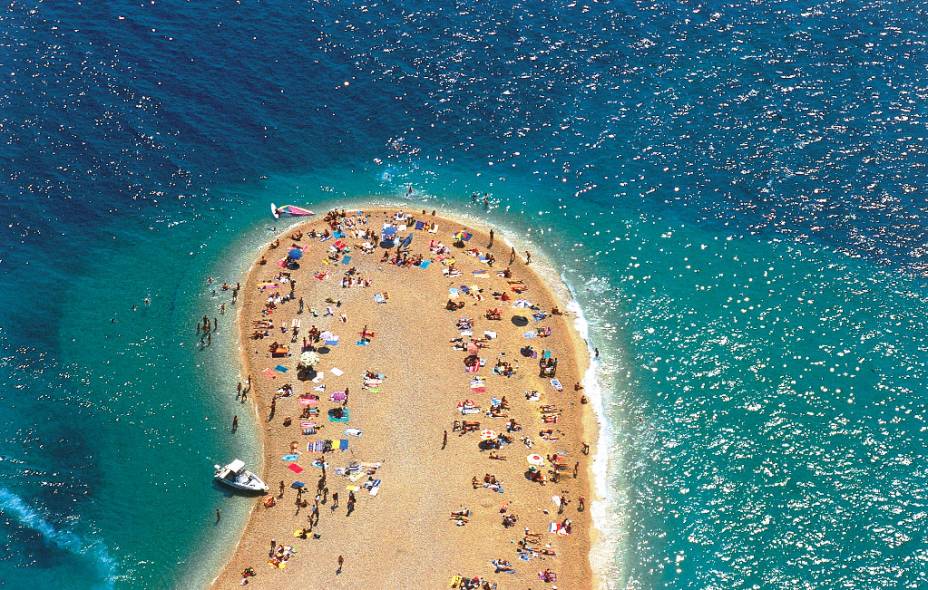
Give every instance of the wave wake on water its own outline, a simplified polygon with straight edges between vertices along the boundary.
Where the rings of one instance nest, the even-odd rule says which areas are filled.
[[[117,572],[116,561],[109,553],[105,545],[98,541],[87,541],[74,532],[58,529],[35,508],[29,505],[23,498],[6,488],[0,487],[0,512],[23,527],[31,529],[38,533],[44,542],[51,546],[68,552],[79,557],[88,559],[99,573],[100,581],[94,588],[109,589],[114,588]]]

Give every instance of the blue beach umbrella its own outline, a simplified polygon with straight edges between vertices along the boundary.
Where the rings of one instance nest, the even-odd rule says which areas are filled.
[[[303,253],[299,248],[292,248],[288,253],[288,257],[294,260],[298,260],[302,257]]]
[[[405,237],[402,241],[400,245],[403,248],[408,248],[411,243],[413,238],[413,234],[409,234],[409,235]]]

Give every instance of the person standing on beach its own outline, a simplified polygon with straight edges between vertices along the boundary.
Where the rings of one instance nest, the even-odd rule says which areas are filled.
[[[339,555],[337,560],[338,566],[336,573],[338,575],[342,573],[344,559],[342,555]]]
[[[237,384],[237,391],[235,399],[238,400],[242,394],[242,383],[240,379]]]
[[[333,510],[337,509],[338,505],[338,501],[339,497],[338,492],[333,492],[332,495],[332,503],[331,510]]]
[[[447,430],[443,430],[443,437],[441,449],[443,450],[445,449],[447,445],[448,435]]]
[[[489,238],[490,236],[489,242],[487,247],[490,248],[494,247],[493,246],[494,240],[494,230],[491,228],[489,232]]]
[[[232,422],[232,433],[236,433],[238,426],[238,419],[237,415],[234,415]]]
[[[509,265],[511,266],[514,262],[515,261],[516,253],[514,246],[513,246],[510,253]]]
[[[526,256],[526,265],[532,264],[531,263],[531,256],[530,252],[526,250],[525,254]]]

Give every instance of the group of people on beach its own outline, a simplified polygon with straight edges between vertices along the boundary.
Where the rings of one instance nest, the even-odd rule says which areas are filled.
[[[526,338],[544,338],[552,333],[550,325],[540,325],[547,318],[560,315],[557,306],[545,311],[522,300],[529,286],[515,276],[516,251],[512,247],[507,268],[495,271],[496,256],[492,250],[495,234],[492,230],[485,250],[470,243],[472,235],[464,230],[454,233],[449,247],[436,237],[427,241],[428,252],[413,252],[408,240],[400,240],[392,225],[437,234],[438,226],[423,210],[421,219],[400,210],[386,219],[382,231],[375,230],[368,215],[334,209],[323,216],[325,228],[292,231],[286,255],[276,263],[281,267],[270,280],[259,283],[257,296],[263,299],[259,317],[250,318],[252,339],[276,338],[263,349],[266,358],[284,361],[298,355],[288,346],[300,340],[298,372],[289,373],[283,364],[266,370],[266,378],[297,376],[297,382],[283,382],[268,400],[268,421],[274,420],[278,403],[299,404],[297,420],[287,417],[282,425],[295,429],[295,438],[314,435],[324,427],[323,415],[333,424],[351,419],[350,387],[331,393],[318,378],[314,367],[301,364],[323,348],[335,346],[334,336],[313,324],[305,330],[300,319],[306,309],[313,318],[333,317],[340,312],[342,324],[348,321],[337,300],[329,299],[314,306],[312,286],[297,290],[297,273],[315,263],[307,240],[325,244],[324,267],[311,273],[309,285],[336,277],[341,288],[373,286],[374,281],[364,275],[359,264],[351,264],[353,251],[371,255],[379,245],[384,250],[379,262],[401,268],[425,268],[434,263],[449,280],[461,275],[459,256],[471,257],[488,268],[474,272],[476,277],[483,273],[500,287],[493,289],[464,286],[452,289],[444,308],[456,313],[471,305],[489,306],[477,316],[489,322],[502,322],[504,312],[498,305],[514,302],[533,315],[538,327],[526,333]],[[277,494],[261,500],[267,511],[279,506],[291,488],[297,515],[306,509],[306,519],[292,533],[300,541],[320,538],[319,523],[326,503],[334,515],[339,508],[339,492],[330,490],[332,477],[350,480],[343,512],[350,517],[357,509],[361,490],[375,496],[381,481],[375,477],[380,465],[355,461],[333,470],[329,465],[340,441],[327,440],[306,447],[319,455],[309,463],[321,472],[312,499],[303,480],[279,481]],[[473,399],[457,405],[462,417],[474,411],[485,413],[485,419],[454,419],[450,430],[462,437],[480,435],[473,452],[484,453],[493,464],[506,466],[505,448],[521,443],[528,451],[537,443],[524,433],[522,418],[517,420],[506,396],[489,401],[484,412]],[[491,559],[486,573],[471,576],[453,575],[449,587],[488,590],[498,586],[489,575],[516,574],[518,570],[507,557],[524,562],[558,557],[552,542],[542,542],[540,535],[526,528],[512,555]],[[456,317],[454,324],[460,335],[451,340],[452,349],[463,352],[464,375],[474,391],[482,391],[485,378],[479,375],[486,364],[481,355],[497,338],[494,330],[485,330],[480,338],[473,319]],[[563,410],[555,403],[544,403],[537,389],[525,394],[525,403],[534,404],[543,428],[537,433],[544,442],[558,442],[561,433],[555,427]],[[543,484],[560,481],[564,463],[561,452],[547,454],[523,471],[526,480]],[[530,346],[515,350],[538,360],[539,378],[551,380],[557,394],[563,390],[557,380],[558,358],[546,350],[540,355]],[[298,547],[271,540],[266,562],[280,570],[298,555]],[[501,350],[488,373],[505,380],[521,375],[516,357]],[[507,496],[503,478],[490,470],[472,478],[472,489]],[[506,500],[499,509],[500,530],[513,529],[521,520]],[[219,324],[205,316],[197,325],[197,334],[207,347]],[[554,541],[571,534],[573,525],[568,516],[551,523]],[[467,506],[450,512],[455,526],[467,526],[475,516]],[[286,450],[293,459],[290,470],[298,476],[307,468],[299,465],[300,445],[293,441]],[[384,376],[373,370],[362,374],[363,390],[378,387]],[[235,399],[244,402],[253,386],[250,374],[245,385],[239,382]],[[560,517],[571,503],[569,490],[562,489],[556,511]],[[366,324],[359,333],[358,346],[370,343],[376,335]],[[545,567],[536,578],[543,583],[557,583],[557,573]],[[258,264],[264,266],[282,244],[276,239]],[[258,572],[250,565],[242,570],[241,583],[246,585]],[[499,432],[484,429],[481,421],[500,420]],[[377,303],[386,303],[390,297],[385,291],[373,299]],[[448,430],[443,431],[441,450],[448,448]],[[337,574],[343,571],[344,557],[338,555]],[[577,502],[578,511],[584,510],[585,500],[581,495]],[[231,288],[235,305],[241,286]],[[525,252],[524,264],[531,264],[531,253]],[[573,478],[579,477],[578,461],[573,470]],[[236,414],[231,431],[239,427]]]

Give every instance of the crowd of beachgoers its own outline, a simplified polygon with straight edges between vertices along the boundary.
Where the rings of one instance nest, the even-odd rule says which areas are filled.
[[[471,568],[440,573],[449,588],[532,587],[532,583],[554,587],[565,582],[565,568],[574,576],[587,576],[588,531],[577,534],[577,525],[588,526],[586,469],[590,446],[582,440],[581,416],[587,402],[580,382],[582,347],[574,346],[564,314],[528,267],[532,255],[496,243],[494,230],[482,234],[427,212],[334,210],[273,240],[246,280],[246,304],[239,317],[247,371],[237,387],[236,400],[243,405],[251,396],[265,425],[265,474],[272,488],[252,514],[249,526],[227,569],[238,572],[236,583],[296,587],[303,572],[313,581],[330,568],[334,585],[349,587],[373,574],[347,581],[351,570],[391,567],[369,561],[380,551],[340,542],[340,535],[352,535],[355,520],[378,516],[401,520],[409,511],[409,497],[429,498],[391,470],[405,449],[376,444],[385,429],[400,429],[395,419],[386,417],[399,406],[418,435],[427,429],[436,433],[427,452],[410,453],[431,469],[471,468],[471,472],[429,482],[457,502],[445,507],[448,524],[461,529],[476,528],[492,552],[480,561],[445,556],[439,561]],[[403,346],[411,353],[424,342],[443,343],[444,353],[427,347],[416,359],[433,354],[443,362],[404,365]],[[207,318],[198,329],[201,341],[212,333]],[[402,520],[381,527],[403,535]],[[234,304],[240,301],[240,283],[230,289]],[[428,399],[428,407],[419,411],[407,406]],[[589,586],[589,580],[573,579],[570,587]],[[560,372],[566,358],[569,374]],[[431,275],[428,288],[420,277]],[[444,424],[429,418],[444,415]],[[237,415],[231,429],[239,432]]]

